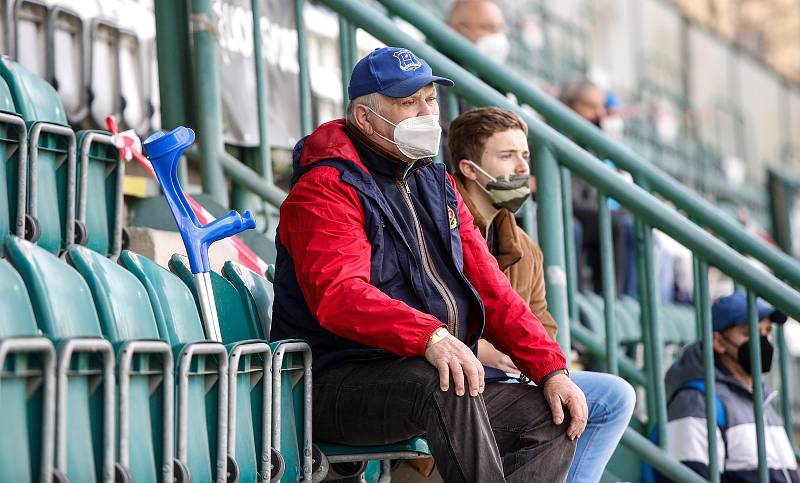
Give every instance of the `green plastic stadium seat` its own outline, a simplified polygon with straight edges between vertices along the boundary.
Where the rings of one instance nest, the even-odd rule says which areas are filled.
[[[49,339],[40,336],[24,283],[7,261],[0,260],[0,321],[0,405],[3,409],[0,413],[0,481],[39,481],[52,474],[55,427],[55,352]]]
[[[674,307],[680,337],[679,341],[681,346],[684,346],[697,340],[696,327],[696,314],[693,306],[676,304]]]
[[[212,271],[210,274],[222,337],[230,353],[229,371],[230,395],[236,402],[230,406],[230,420],[236,422],[235,435],[228,440],[229,453],[238,463],[242,480],[250,481],[260,473],[274,475],[283,469],[282,463],[273,461],[278,455],[271,456],[271,434],[270,429],[272,412],[270,399],[272,384],[264,375],[269,373],[272,357],[270,346],[265,338],[259,321],[250,319],[236,289],[221,275]],[[174,254],[169,263],[170,269],[190,288],[197,302],[198,297],[193,277],[189,269],[187,258]]]
[[[347,462],[352,461],[351,458],[355,456],[361,459],[381,459],[381,455],[388,454],[392,454],[392,459],[398,459],[398,455],[403,455],[409,458],[417,458],[430,456],[430,451],[428,443],[426,439],[422,437],[415,437],[402,442],[374,447],[369,447],[353,446],[324,443],[318,443],[318,446],[327,457],[330,463],[335,463],[340,461]],[[370,452],[371,448],[375,450],[375,453]]]
[[[117,353],[117,371],[119,412],[117,437],[119,444],[117,453],[118,463],[130,473],[134,481],[172,481],[173,424],[173,360],[170,346],[159,338],[159,333],[147,293],[135,276],[106,257],[86,247],[74,245],[67,251],[67,259],[83,277],[89,286],[104,335],[113,343]]]
[[[576,293],[576,302],[581,318],[581,323],[598,336],[604,338],[605,334],[604,316],[603,311],[602,299],[597,300],[596,294],[584,293]]]
[[[97,126],[104,126],[106,115],[114,115],[117,119],[121,119],[122,101],[119,63],[119,53],[120,29],[117,23],[103,18],[96,18],[89,24],[89,75],[87,80],[89,88],[94,95],[90,103],[90,120]]]
[[[248,317],[247,308],[243,303],[237,290],[230,282],[217,272],[211,270],[210,274],[219,319],[221,335],[224,343],[236,342],[254,339],[264,339],[264,334],[260,322],[253,322]],[[170,258],[169,265],[170,270],[178,276],[190,290],[195,297],[197,303],[197,293],[193,275],[190,270],[187,257],[175,254]]]
[[[69,128],[62,104],[55,90],[45,81],[5,56],[0,61],[0,75],[8,85],[16,110],[22,117],[28,127],[28,171],[29,181],[26,212],[34,218],[38,227],[38,244],[52,253],[58,253],[73,243],[76,235],[75,215],[76,165],[74,132]]]
[[[148,83],[144,81],[147,74],[145,65],[141,60],[147,47],[133,31],[121,30],[119,40],[120,92],[124,102],[121,119],[125,126],[138,132],[149,132],[148,94],[147,89]]]
[[[109,133],[103,131],[85,130],[77,133],[78,155],[78,169],[77,218],[83,225],[87,232],[86,246],[99,253],[116,258],[121,250],[123,218],[123,195],[125,164],[118,156],[118,152],[112,141]]]
[[[222,273],[235,289],[245,310],[249,325],[256,321],[260,329],[259,338],[269,340],[271,328],[271,316],[274,293],[272,285],[262,276],[238,263],[228,260],[223,267]]]
[[[150,300],[161,339],[168,342],[172,346],[177,364],[177,415],[176,422],[177,458],[196,481],[213,481],[215,476],[224,478],[226,473],[227,423],[227,390],[228,366],[227,351],[223,345],[206,341],[201,321],[191,293],[177,277],[164,268],[143,256],[126,250],[121,253],[119,263],[133,274],[143,286]]]
[[[36,245],[12,236],[6,242],[6,255],[23,279],[28,292],[39,329],[54,342],[57,350],[57,383],[55,468],[65,473],[69,480],[93,483],[111,478],[117,469],[114,463],[114,431],[115,392],[114,355],[112,345],[102,337],[102,331],[94,306],[89,287],[75,270],[51,253]]]
[[[27,177],[25,173],[27,166],[27,130],[24,120],[16,113],[12,97],[7,85],[4,80],[0,79],[0,257],[4,251],[5,240],[9,234],[24,236],[23,227],[23,219],[25,208],[25,202],[20,203],[17,197],[22,196],[24,201],[27,185]],[[20,167],[24,168],[21,173]]]
[[[638,310],[633,314],[627,304],[634,304],[638,307],[638,301],[628,296],[624,295],[617,300],[617,305],[618,316],[621,322],[624,320],[624,325],[620,324],[619,338],[621,344],[630,347],[640,344],[642,340],[642,334]]]
[[[52,55],[52,69],[49,73],[49,81],[51,85],[55,86],[62,101],[70,123],[75,125],[80,124],[85,120],[89,110],[89,93],[86,88],[85,71],[82,67],[85,65],[87,54],[84,44],[84,40],[86,32],[85,23],[80,13],[63,4],[50,5],[49,12],[49,26],[51,30],[49,37],[48,48]]]

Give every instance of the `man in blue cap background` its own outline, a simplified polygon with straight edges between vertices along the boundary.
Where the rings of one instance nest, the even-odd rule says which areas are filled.
[[[750,344],[759,344],[761,349],[760,369],[765,373],[771,370],[774,350],[771,340],[773,323],[783,324],[788,317],[762,300],[757,299],[760,338],[752,341],[749,336],[747,299],[745,293],[737,292],[731,295],[717,299],[712,306],[713,338],[718,403],[717,440],[719,469],[723,481],[756,482],[758,463],[756,431],[752,398],[753,379],[751,373]],[[667,393],[671,398],[668,408],[668,449],[671,454],[705,478],[709,479],[707,432],[703,379],[704,371],[701,342],[688,346],[666,375]],[[773,404],[777,392],[765,385],[764,390],[767,459],[771,482],[800,482],[797,471],[797,462],[780,417]]]
[[[498,267],[444,165],[431,162],[439,150],[441,130],[435,84],[453,86],[452,81],[434,75],[427,63],[405,48],[378,48],[357,63],[350,79],[347,118],[324,123],[295,146],[293,186],[282,206],[278,230],[272,339],[306,338],[314,355],[313,419],[315,439],[357,446],[393,443],[425,434],[442,476],[446,482],[564,481],[589,413],[584,395],[569,377],[565,356]],[[535,385],[487,383],[475,352],[481,336],[503,351]]]

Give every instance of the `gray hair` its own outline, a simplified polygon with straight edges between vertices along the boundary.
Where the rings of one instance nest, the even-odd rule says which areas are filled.
[[[568,106],[574,106],[581,98],[586,90],[592,88],[600,89],[600,87],[593,81],[585,77],[575,77],[564,82],[560,87],[558,97],[559,101]]]
[[[346,118],[348,122],[355,124],[355,105],[363,105],[380,114],[380,110],[382,102],[382,95],[376,92],[360,96],[350,101],[348,105]]]

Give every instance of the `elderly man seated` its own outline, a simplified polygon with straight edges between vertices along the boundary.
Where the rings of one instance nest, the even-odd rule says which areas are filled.
[[[306,338],[314,351],[313,421],[315,439],[352,445],[375,445],[395,442],[425,434],[445,482],[564,481],[587,418],[586,397],[571,380],[562,352],[500,270],[443,164],[431,162],[441,145],[435,84],[454,85],[451,80],[433,75],[427,63],[405,48],[380,48],[358,61],[350,78],[348,118],[325,123],[295,146],[293,187],[282,206],[278,234],[272,338]],[[483,367],[474,354],[481,336],[499,349],[537,385],[485,383]]]

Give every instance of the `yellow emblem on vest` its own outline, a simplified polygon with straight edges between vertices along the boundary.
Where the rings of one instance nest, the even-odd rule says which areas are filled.
[[[448,208],[449,226],[451,230],[456,228],[458,225],[458,221],[456,215],[454,211],[451,207],[448,206]]]

